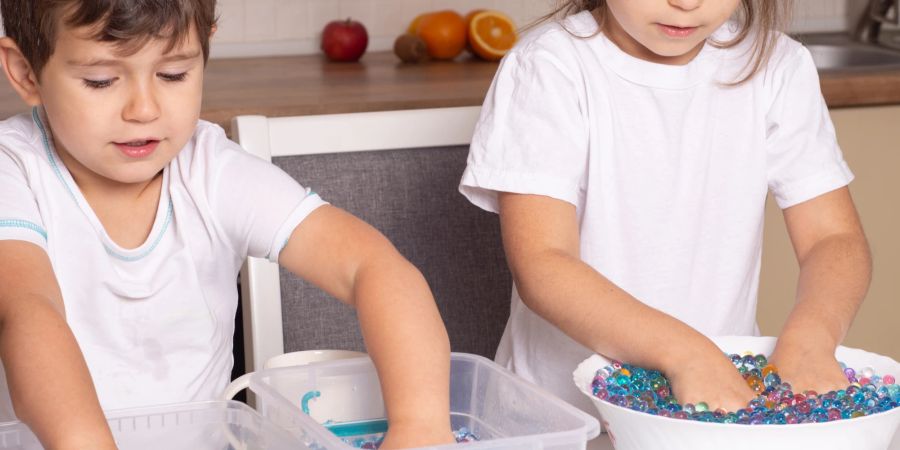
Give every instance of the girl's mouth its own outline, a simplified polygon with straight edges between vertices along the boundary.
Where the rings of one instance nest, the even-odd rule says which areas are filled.
[[[146,139],[142,140],[137,140],[125,142],[116,142],[115,145],[125,156],[136,159],[148,157],[153,153],[159,144],[159,140],[153,139]]]
[[[670,37],[677,38],[681,38],[688,37],[696,31],[698,27],[681,27],[663,24],[657,24],[662,32],[666,35]]]

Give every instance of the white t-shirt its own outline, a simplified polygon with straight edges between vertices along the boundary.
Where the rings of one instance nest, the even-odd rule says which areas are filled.
[[[748,335],[758,333],[755,320],[766,195],[771,190],[782,209],[849,184],[852,177],[839,149],[810,54],[798,43],[782,35],[766,70],[744,84],[730,87],[722,84],[737,80],[748,59],[749,40],[735,48],[723,49],[707,44],[693,61],[683,66],[656,64],[628,56],[602,34],[586,38],[597,31],[597,23],[587,11],[565,19],[565,28],[553,22],[533,30],[505,57],[489,91],[473,139],[460,190],[474,204],[489,211],[498,211],[497,192],[545,195],[576,205],[582,260],[641,301],[682,320],[706,335]],[[594,411],[588,399],[574,389],[571,374],[577,364],[592,353],[526,307],[513,289],[511,315],[497,353],[497,361],[587,411]],[[735,30],[727,23],[712,38],[726,42]]]
[[[63,296],[67,320],[86,359],[104,410],[218,398],[228,383],[233,362],[232,343],[237,302],[236,279],[243,261],[249,255],[276,260],[294,228],[323,201],[275,166],[249,154],[227,138],[220,127],[201,120],[194,135],[177,157],[164,168],[162,191],[156,218],[146,242],[136,249],[123,249],[112,241],[53,148],[44,116],[36,108],[31,115],[22,115],[0,122],[0,238],[29,241],[47,250]]]

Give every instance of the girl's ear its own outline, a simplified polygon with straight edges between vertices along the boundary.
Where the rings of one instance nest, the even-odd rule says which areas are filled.
[[[37,75],[15,42],[11,38],[3,37],[0,40],[0,63],[7,78],[11,85],[25,102],[31,106],[36,106],[41,104]]]

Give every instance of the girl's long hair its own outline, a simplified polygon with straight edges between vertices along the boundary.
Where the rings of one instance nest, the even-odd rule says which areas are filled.
[[[735,18],[739,28],[734,38],[725,42],[716,42],[711,40],[710,44],[720,48],[730,48],[738,45],[753,35],[752,56],[744,69],[744,76],[732,85],[741,84],[750,79],[764,68],[773,52],[780,33],[784,31],[790,21],[793,4],[793,0],[742,0]],[[600,26],[598,32],[604,28],[604,23],[609,13],[606,0],[561,0],[555,10],[537,20],[525,28],[528,29],[546,21],[564,18],[583,11],[592,11]]]

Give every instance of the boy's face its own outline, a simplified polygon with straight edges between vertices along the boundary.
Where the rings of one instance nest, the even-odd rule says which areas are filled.
[[[192,30],[188,38],[166,53],[167,41],[151,39],[133,55],[122,57],[115,44],[89,39],[87,30],[61,28],[55,50],[44,67],[40,77],[38,91],[49,121],[57,151],[79,184],[94,182],[121,184],[143,183],[154,178],[177,154],[192,136],[200,114],[204,61],[196,30]]]

